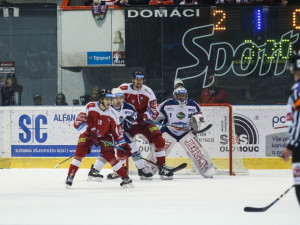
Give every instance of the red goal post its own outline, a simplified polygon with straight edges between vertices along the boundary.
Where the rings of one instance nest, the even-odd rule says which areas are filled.
[[[230,175],[234,175],[236,174],[233,170],[233,144],[234,140],[236,140],[235,136],[234,127],[234,123],[232,106],[229,104],[224,103],[221,103],[217,104],[200,104],[201,109],[205,108],[206,107],[214,107],[218,108],[221,107],[228,108],[228,122],[229,124],[228,129],[228,135],[229,153],[229,173]],[[204,119],[205,117],[205,112],[203,112],[204,114]]]

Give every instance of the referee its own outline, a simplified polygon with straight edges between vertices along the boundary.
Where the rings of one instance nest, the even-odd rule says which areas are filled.
[[[296,194],[299,203],[300,205],[300,50],[293,52],[291,57],[289,60],[289,69],[293,77],[295,82],[291,89],[290,94],[288,100],[286,121],[288,126],[289,140],[287,147],[283,150],[282,154],[282,158],[286,161],[288,161],[290,156],[292,156],[292,164]]]

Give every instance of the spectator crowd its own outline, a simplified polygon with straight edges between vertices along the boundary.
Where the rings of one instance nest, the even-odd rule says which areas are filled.
[[[106,3],[108,5],[128,6],[129,5],[203,5],[207,4],[212,5],[227,4],[231,5],[238,4],[275,4],[285,6],[285,5],[290,4],[299,3],[299,1],[297,0],[109,0],[105,1],[95,0],[86,0],[84,4],[87,6],[94,4],[100,4],[102,5]]]

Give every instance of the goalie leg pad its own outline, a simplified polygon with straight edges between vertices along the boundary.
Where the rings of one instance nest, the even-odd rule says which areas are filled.
[[[150,143],[150,150],[146,158],[147,159],[151,161],[156,162],[156,157],[154,156],[155,146],[153,143]],[[152,173],[154,175],[157,171],[157,167],[152,164],[151,164],[147,162],[145,162],[145,166],[146,166],[148,171]]]
[[[182,138],[179,142],[181,145],[185,150],[192,161],[193,161],[197,168],[199,173],[203,176],[207,178],[211,178],[212,176],[216,174],[216,168],[213,164],[208,154],[198,141],[196,137],[191,133],[189,133],[182,137]]]
[[[173,148],[177,142],[177,140],[169,134],[166,132],[164,132],[163,135],[163,137],[165,141],[165,147],[164,147],[166,154],[166,156],[168,156]]]

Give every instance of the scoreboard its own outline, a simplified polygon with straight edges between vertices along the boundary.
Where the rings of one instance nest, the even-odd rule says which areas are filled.
[[[207,81],[208,76],[214,72],[217,77],[227,78],[242,83],[246,82],[245,78],[254,78],[275,77],[288,75],[286,69],[288,59],[294,49],[299,48],[300,16],[300,5],[291,7],[252,5],[242,5],[244,6],[178,7],[156,7],[152,8],[134,7],[126,8],[125,20],[126,34],[126,66],[143,66],[153,74],[159,74],[167,79],[180,78],[203,88],[212,85]]]

